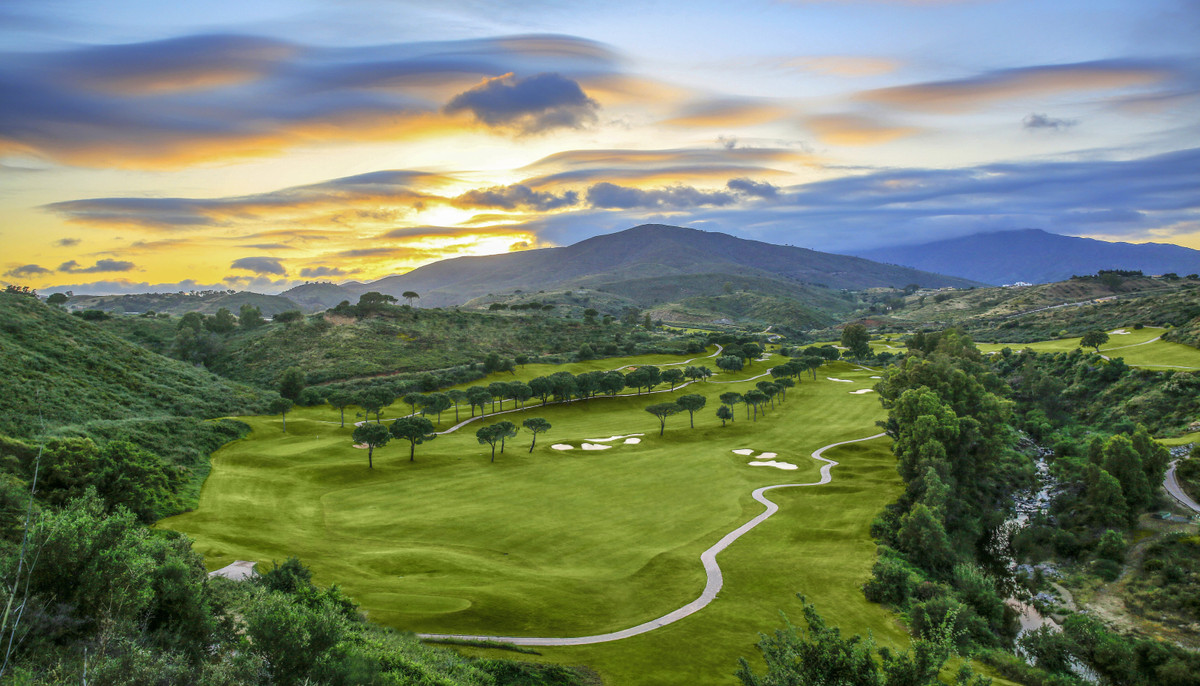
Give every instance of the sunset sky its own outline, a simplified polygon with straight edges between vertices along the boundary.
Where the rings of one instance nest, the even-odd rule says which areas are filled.
[[[928,241],[992,230],[1027,228],[1113,240],[1169,242],[1200,249],[1200,4],[1192,0],[793,0],[588,2],[457,0],[277,0],[171,3],[158,0],[3,0],[0,17],[0,282],[85,293],[220,288],[277,292],[307,280],[368,281],[447,257],[560,245],[644,223],[669,223],[829,251]]]

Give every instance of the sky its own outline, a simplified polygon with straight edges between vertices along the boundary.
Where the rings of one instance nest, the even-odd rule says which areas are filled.
[[[277,0],[165,3],[160,0],[6,0],[0,7],[0,282],[86,294],[229,288],[274,293],[307,281],[370,281],[441,259],[563,245],[645,223],[665,223],[834,252],[924,242],[988,231],[1029,228],[1106,240],[1171,243],[1200,249],[1200,4],[1192,0],[709,0],[582,3],[551,0]]]

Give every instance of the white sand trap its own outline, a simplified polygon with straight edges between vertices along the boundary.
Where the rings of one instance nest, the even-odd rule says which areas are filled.
[[[777,453],[771,452],[764,452],[759,455],[757,459],[764,460],[770,460],[777,457]]]
[[[1117,329],[1110,332],[1108,332],[1112,335],[1127,335],[1131,333],[1127,330],[1121,329]]]
[[[872,376],[869,378],[874,379],[882,379],[882,377],[880,376]]]
[[[858,389],[860,390],[851,391],[850,394],[860,395],[874,392],[873,389]]]
[[[624,444],[631,445],[639,444],[641,442],[641,438],[632,437],[624,439]]]
[[[620,435],[615,435],[607,438],[597,439],[585,439],[586,441],[596,443],[602,443],[635,437],[643,436],[646,434],[640,433],[634,433],[636,434]]]
[[[747,464],[750,466],[766,466],[786,470],[795,470],[798,468],[795,464],[784,462],[779,462],[772,460],[766,461],[752,461]]]
[[[827,381],[828,380],[836,382],[855,383],[851,380],[847,380],[838,378],[831,377],[827,377]]]
[[[574,449],[574,446],[567,444],[554,444],[550,446],[552,449],[561,451],[570,450]]]
[[[752,449],[733,449],[732,452],[739,455],[745,456],[752,455],[755,451]]]
[[[237,560],[229,565],[215,571],[208,573],[209,577],[221,576],[232,580],[239,581],[244,580],[257,575],[254,569],[256,563],[252,561]]]
[[[605,450],[610,449],[614,446],[604,444],[590,443],[584,442],[586,443],[582,443],[581,448],[586,451],[597,450]]]
[[[365,444],[354,444],[353,447],[357,449],[368,449],[369,447],[368,445],[364,443]]]

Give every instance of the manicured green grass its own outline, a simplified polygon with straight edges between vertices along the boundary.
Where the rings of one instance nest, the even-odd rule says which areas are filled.
[[[723,428],[714,416],[720,392],[748,390],[753,384],[696,384],[683,391],[528,409],[502,417],[518,423],[523,417],[543,416],[555,426],[530,455],[526,432],[492,463],[473,435],[481,421],[417,448],[417,462],[407,462],[407,443],[377,449],[373,471],[328,407],[299,409],[289,414],[287,435],[276,418],[248,418],[253,434],[220,450],[196,511],[160,523],[191,535],[212,569],[239,558],[267,562],[296,555],[312,567],[319,583],[337,582],[378,621],[412,631],[557,636],[585,635],[626,628],[681,606],[697,597],[705,581],[698,554],[762,509],[748,494],[759,485],[816,481],[818,464],[807,455],[827,443],[871,435],[884,414],[874,394],[851,395],[849,391],[872,386],[871,373],[834,362],[789,392],[787,401],[752,423],[738,406],[737,421]],[[753,655],[757,632],[776,628],[779,608],[799,614],[795,592],[808,593],[825,615],[852,632],[872,630],[881,641],[903,645],[903,632],[888,613],[864,600],[859,589],[875,557],[868,523],[901,488],[885,440],[831,450],[830,458],[844,461],[827,486],[773,491],[781,511],[719,556],[727,584],[716,601],[696,615],[650,634],[609,644],[546,651],[547,660],[592,664],[615,684],[678,683],[731,683],[737,657]],[[710,399],[690,430],[686,413],[669,418],[665,437],[657,437],[658,421],[641,408],[695,391]],[[748,466],[735,447],[769,451],[801,467],[794,471]],[[579,450],[582,440],[644,432],[643,443],[599,451]],[[770,363],[757,363],[739,377],[761,374]],[[600,369],[647,361],[600,361]],[[573,443],[573,451],[554,451],[552,443]],[[567,364],[553,370],[584,371]]]
[[[1168,438],[1161,438],[1155,439],[1161,444],[1169,446],[1184,445],[1196,442],[1200,442],[1200,432],[1193,432],[1176,437]]]
[[[1126,329],[1127,334],[1110,334],[1109,341],[1100,348],[1100,353],[1111,358],[1123,358],[1127,365],[1161,369],[1176,369],[1191,370],[1200,369],[1200,350],[1186,345],[1156,339],[1167,330],[1156,327],[1146,327],[1142,329]],[[1024,344],[999,344],[977,343],[977,347],[984,352],[999,351],[1006,347],[1016,351],[1027,347],[1038,352],[1068,352],[1079,347],[1080,338],[1076,337]]]

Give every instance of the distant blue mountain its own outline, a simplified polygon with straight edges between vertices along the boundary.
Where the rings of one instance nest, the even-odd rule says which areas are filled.
[[[922,244],[850,252],[849,254],[875,261],[960,277],[997,285],[1019,282],[1042,283],[1061,281],[1076,275],[1093,274],[1102,269],[1140,270],[1149,276],[1173,272],[1182,275],[1200,272],[1200,251],[1179,246],[1159,243],[1135,244],[1065,236],[1036,229],[1025,229],[979,234]]]

